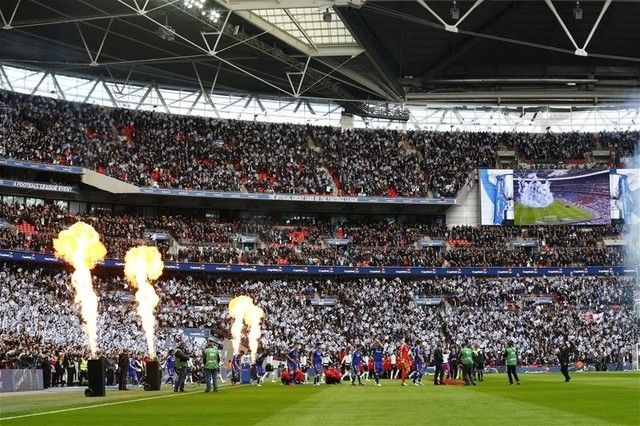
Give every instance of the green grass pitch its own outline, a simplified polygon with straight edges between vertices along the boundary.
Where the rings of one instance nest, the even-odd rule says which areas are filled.
[[[583,209],[566,202],[559,200],[555,200],[552,204],[544,208],[538,208],[526,207],[517,201],[515,204],[514,224],[519,225],[556,224],[573,223],[593,219],[593,214]]]
[[[398,381],[383,381],[383,387],[374,387],[372,380],[362,387],[353,387],[348,384],[315,387],[310,385],[286,386],[269,383],[260,388],[249,385],[232,388],[224,387],[219,393],[204,393],[202,387],[192,387],[187,392],[175,394],[168,388],[155,393],[136,390],[128,392],[109,390],[106,398],[85,398],[81,390],[0,395],[0,424],[4,426],[19,425],[174,425],[325,425],[337,424],[360,425],[419,425],[430,424],[475,425],[567,425],[640,424],[640,373],[624,373],[574,373],[571,383],[564,383],[560,374],[520,374],[522,386],[508,386],[506,375],[486,375],[485,381],[475,386],[433,386],[426,375],[424,387],[401,387]]]

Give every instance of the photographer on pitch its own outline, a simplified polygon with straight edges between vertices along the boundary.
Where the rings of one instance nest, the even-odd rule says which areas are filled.
[[[177,377],[174,386],[174,392],[184,392],[184,387],[188,372],[188,364],[189,358],[185,352],[185,344],[181,341],[175,351],[175,366]]]

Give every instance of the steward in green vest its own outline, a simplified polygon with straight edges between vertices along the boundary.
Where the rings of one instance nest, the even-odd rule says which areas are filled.
[[[475,378],[473,373],[474,361],[474,353],[467,342],[463,347],[460,354],[460,358],[463,365],[463,378],[465,382],[465,385],[476,385]]]
[[[218,349],[211,346],[213,345],[209,345],[203,352],[204,368],[211,369],[219,369],[220,358]]]
[[[517,385],[520,385],[519,378],[516,371],[518,358],[517,354],[517,350],[513,347],[513,342],[509,341],[507,344],[507,347],[504,353],[505,363],[507,368],[507,372],[510,385],[513,385],[513,379],[515,379]]]
[[[206,387],[205,392],[210,392],[212,387],[214,392],[218,392],[217,377],[219,372],[220,356],[218,349],[215,347],[213,342],[209,339],[207,346],[203,351],[202,357],[206,383]]]
[[[461,353],[461,361],[463,365],[472,365],[474,361],[473,360],[473,350],[467,346],[466,346],[462,348]]]
[[[78,376],[79,386],[83,386],[85,380],[88,380],[88,362],[86,356],[82,355],[78,362]]]
[[[509,366],[516,366],[517,364],[517,352],[515,348],[511,347],[507,347],[506,352],[506,365]]]

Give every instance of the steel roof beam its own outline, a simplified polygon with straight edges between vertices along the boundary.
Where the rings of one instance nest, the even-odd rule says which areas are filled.
[[[398,101],[402,98],[404,91],[398,80],[400,71],[397,64],[392,60],[384,48],[367,25],[359,11],[352,8],[336,8],[336,12],[353,36],[364,48],[365,53],[377,72],[383,80],[385,84],[384,90],[386,94],[385,98]]]
[[[321,9],[330,8],[334,6],[346,6],[350,5],[358,7],[364,3],[364,0],[215,0],[226,8],[236,11],[251,10],[289,9],[296,8],[306,8]]]
[[[134,17],[138,15],[138,13],[123,13],[125,14],[94,15],[79,17],[65,17],[61,18],[32,21],[24,21],[18,22],[12,25],[11,29],[22,29],[43,26],[59,25],[63,24],[87,22],[110,19]]]
[[[477,46],[483,39],[471,36],[468,36],[455,46],[450,52],[446,54],[428,69],[418,74],[422,78],[432,76],[439,72],[462,55]],[[490,32],[504,23],[511,15],[515,3],[509,2],[510,3],[503,7],[500,11],[475,31],[479,32]]]

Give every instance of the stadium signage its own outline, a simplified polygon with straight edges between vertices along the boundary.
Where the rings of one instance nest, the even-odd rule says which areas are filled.
[[[17,392],[40,390],[42,390],[44,385],[43,378],[43,371],[40,369],[0,369],[0,393]]]
[[[83,174],[83,169],[80,167],[49,164],[26,161],[6,158],[0,158],[0,165],[4,166],[37,170],[46,171],[50,171],[69,174]]]
[[[33,182],[17,181],[4,179],[0,179],[0,186],[32,190],[45,191],[51,192],[74,193],[78,193],[79,189],[75,186],[71,186],[54,184],[39,183]]]
[[[454,268],[442,267],[432,268],[410,267],[350,267],[336,266],[328,267],[324,266],[276,265],[254,265],[199,263],[165,262],[165,269],[175,271],[190,271],[267,274],[300,275],[319,275],[396,276],[474,276],[536,276],[559,275],[569,276],[574,275],[636,275],[637,269],[622,266],[608,267],[597,266],[577,268],[573,267],[542,267],[538,268],[520,267],[510,268],[488,267],[470,267]],[[7,260],[45,263],[64,264],[60,260],[45,254],[0,249],[0,258]],[[120,268],[124,265],[122,261],[114,259],[106,259],[98,264],[107,268]]]
[[[201,338],[199,339],[204,339],[209,338],[210,334],[210,331],[205,329],[187,328],[183,328],[182,331],[183,336],[196,339]]]
[[[345,246],[350,244],[351,242],[351,238],[330,238],[332,239],[327,239],[325,240],[328,245],[337,246]]]
[[[179,196],[230,199],[262,200],[281,201],[309,202],[352,203],[376,203],[393,204],[416,205],[455,205],[455,198],[420,198],[398,197],[364,196],[341,196],[296,194],[254,193],[216,191],[197,191],[178,189],[156,188],[145,187],[138,190],[142,194],[148,194],[170,196]]]
[[[310,299],[310,302],[312,306],[333,306],[337,305],[337,298],[333,297],[326,297],[324,298],[314,298]]]
[[[443,297],[439,296],[425,297],[427,296],[417,296],[416,295],[415,300],[416,305],[421,306],[436,306],[440,305],[443,301]]]
[[[442,247],[446,246],[446,242],[444,240],[440,239],[423,238],[419,240],[419,242],[420,246],[425,247]]]
[[[519,239],[515,239],[511,241],[512,246],[515,247],[535,247],[539,245],[539,244],[538,240],[532,239],[527,239],[523,240]]]
[[[232,298],[231,297],[231,296],[226,295],[228,296],[219,296],[214,298],[216,301],[218,305],[228,305]]]

